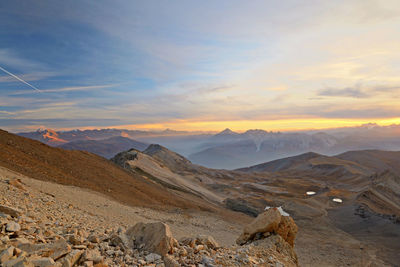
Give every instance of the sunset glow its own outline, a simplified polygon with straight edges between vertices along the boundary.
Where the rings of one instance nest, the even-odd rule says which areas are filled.
[[[250,129],[262,129],[270,131],[288,131],[301,130],[324,129],[359,126],[373,122],[374,122],[381,126],[387,126],[395,124],[400,124],[400,118],[393,119],[369,120],[355,120],[321,119],[315,118],[317,119],[297,119],[262,121],[185,121],[181,121],[158,124],[147,124],[127,125],[111,126],[111,128],[130,129],[153,130],[163,130],[168,128],[171,129],[183,131],[220,131],[226,128],[230,128],[232,130],[240,132]]]

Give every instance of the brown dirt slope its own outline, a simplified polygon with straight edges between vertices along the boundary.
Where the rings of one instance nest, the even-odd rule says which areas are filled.
[[[338,158],[355,162],[361,165],[366,166],[374,171],[378,173],[383,171],[388,170],[399,175],[400,175],[400,151],[391,151],[369,150],[363,150],[359,151],[351,151],[335,156]]]
[[[170,191],[139,174],[130,174],[115,164],[99,156],[87,152],[77,151],[69,151],[58,148],[51,147],[37,141],[22,137],[0,130],[0,165],[7,168],[35,179],[54,182],[61,184],[70,185],[93,190],[109,196],[125,204],[161,208],[166,206],[184,208],[194,208],[207,209],[208,205],[201,200],[191,196]]]

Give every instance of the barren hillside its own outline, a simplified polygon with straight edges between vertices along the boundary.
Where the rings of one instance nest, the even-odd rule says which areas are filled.
[[[51,147],[37,141],[11,134],[5,131],[0,130],[0,165],[7,168],[18,172],[32,178],[85,188],[99,192],[109,196],[119,201],[130,205],[151,206],[156,208],[169,207],[194,208],[210,209],[209,205],[205,205],[203,201],[193,196],[189,196],[182,193],[175,193],[167,190],[163,187],[140,174],[133,174],[127,172],[115,164],[99,156],[87,152],[77,151],[68,151],[63,149]]]

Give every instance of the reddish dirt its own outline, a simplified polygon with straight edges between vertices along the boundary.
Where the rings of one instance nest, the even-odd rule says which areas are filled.
[[[219,210],[218,208],[197,197],[173,192],[166,189],[160,185],[146,179],[139,175],[131,174],[126,171],[115,164],[97,155],[81,151],[69,151],[58,148],[51,147],[37,141],[22,137],[0,130],[0,165],[14,171],[35,179],[53,182],[66,185],[70,185],[88,189],[104,194],[124,204],[136,206],[143,206],[155,208],[175,207],[186,209]]]

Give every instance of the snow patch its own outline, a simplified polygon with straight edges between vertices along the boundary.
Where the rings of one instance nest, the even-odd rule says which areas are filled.
[[[331,200],[338,203],[342,203],[343,202],[342,199],[338,198],[334,198]]]
[[[313,191],[312,191],[307,191],[306,194],[309,195],[313,195],[317,193]]]
[[[280,206],[278,207],[277,208],[279,212],[280,212],[281,216],[290,216],[288,213],[283,210],[281,206]],[[273,207],[267,206],[266,205],[265,210],[271,209],[269,208],[271,208]]]

